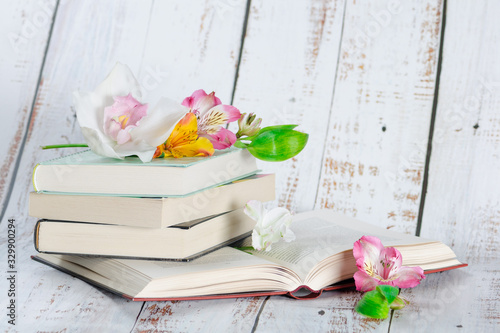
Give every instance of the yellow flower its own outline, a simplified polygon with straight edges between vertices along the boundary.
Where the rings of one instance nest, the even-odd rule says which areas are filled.
[[[214,150],[212,143],[206,138],[198,136],[198,129],[197,118],[193,113],[189,112],[178,122],[168,139],[162,145],[158,146],[154,155],[154,158],[160,157],[158,158],[173,157],[175,158],[201,156],[213,156]]]

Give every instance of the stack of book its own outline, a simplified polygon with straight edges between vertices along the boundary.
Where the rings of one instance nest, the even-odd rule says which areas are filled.
[[[270,201],[274,199],[275,183],[274,175],[257,175],[256,161],[246,150],[235,149],[207,158],[186,158],[175,160],[155,160],[147,165],[131,158],[121,161],[99,157],[88,151],[43,163],[35,167],[33,178],[34,186],[37,191],[30,194],[30,215],[42,218],[35,227],[35,247],[40,252],[33,259],[134,301],[221,298],[287,294],[297,298],[315,298],[325,290],[331,290],[353,285],[351,278],[357,269],[352,253],[353,243],[364,235],[379,237],[386,246],[395,246],[402,252],[404,265],[419,265],[428,273],[467,266],[458,260],[452,250],[441,242],[401,234],[381,228],[326,210],[307,212],[295,215],[291,226],[297,239],[290,243],[280,242],[273,244],[271,251],[242,250],[251,248],[252,240],[248,237],[256,223],[243,213],[242,208],[248,200]],[[240,239],[236,247],[223,246]]]
[[[243,206],[250,200],[271,201],[275,196],[275,175],[259,175],[255,158],[244,149],[231,149],[207,158],[156,159],[146,165],[138,159],[116,160],[99,156],[90,151],[83,152],[41,163],[35,167],[33,175],[34,192],[30,193],[29,211],[31,216],[43,218],[36,223],[34,237],[35,247],[39,252],[127,258],[140,258],[187,261],[205,254],[249,235],[256,223],[243,213]]]

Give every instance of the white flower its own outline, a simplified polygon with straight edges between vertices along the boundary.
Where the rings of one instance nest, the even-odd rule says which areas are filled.
[[[288,210],[284,208],[278,207],[268,211],[264,208],[262,202],[254,200],[250,200],[246,205],[244,211],[248,216],[257,221],[257,223],[252,234],[252,246],[257,250],[262,250],[271,251],[271,244],[277,242],[282,238],[287,242],[293,241],[295,237],[294,233],[289,228],[292,221],[292,216]]]
[[[141,97],[140,86],[129,68],[125,65],[117,63],[111,72],[101,84],[92,92],[74,92],[74,102],[78,121],[88,145],[95,153],[103,156],[121,159],[126,156],[136,155],[144,162],[149,162],[155,153],[156,147],[165,142],[177,123],[189,110],[185,107],[171,100],[164,98],[159,101],[154,108],[148,109],[148,105],[139,103]]]

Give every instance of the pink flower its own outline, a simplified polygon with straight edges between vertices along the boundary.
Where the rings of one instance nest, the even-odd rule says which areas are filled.
[[[402,257],[400,252],[396,249],[392,247],[384,247],[378,238],[370,236],[364,236],[354,243],[353,253],[359,271],[354,274],[356,289],[360,291],[368,291],[373,290],[379,285],[389,285],[401,288],[409,288],[414,287],[419,284],[421,280],[425,278],[423,270],[419,267],[410,267],[402,266]]]
[[[198,134],[208,138],[213,144],[215,141],[214,148],[217,149],[224,149],[230,147],[235,140],[229,146],[221,145],[225,148],[217,148],[216,146],[222,137],[224,142],[228,137],[227,133],[220,133],[226,124],[237,120],[242,116],[239,110],[233,106],[229,105],[223,105],[218,97],[216,97],[214,92],[207,94],[204,90],[200,89],[195,91],[190,97],[185,98],[182,104],[190,109],[198,118]],[[218,135],[215,137],[212,135]]]
[[[121,159],[127,156],[137,155],[143,162],[149,162],[153,157],[158,146],[167,140],[177,124],[189,110],[185,107],[175,102],[165,98],[159,100],[150,107],[139,102],[141,98],[140,86],[130,69],[125,65],[117,63],[103,82],[92,92],[74,92],[74,101],[78,122],[89,148],[96,154],[107,157]]]
[[[237,139],[235,134],[232,132],[224,128],[221,128],[218,133],[211,135],[207,134],[201,135],[204,137],[208,138],[212,144],[214,148],[215,149],[220,150],[228,148],[232,146]]]
[[[130,93],[126,96],[115,96],[113,105],[109,106],[104,109],[104,132],[111,138],[117,142],[117,144],[123,144],[131,140],[130,130],[138,126],[141,119],[147,115],[148,104],[142,104],[135,99]]]

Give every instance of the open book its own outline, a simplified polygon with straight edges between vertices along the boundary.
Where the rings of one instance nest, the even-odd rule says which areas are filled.
[[[33,258],[91,283],[109,290],[136,301],[155,300],[219,298],[261,295],[293,294],[303,288],[309,289],[312,293],[306,297],[318,296],[321,291],[339,288],[336,284],[351,278],[357,269],[352,253],[353,243],[364,235],[369,235],[379,237],[385,246],[395,246],[401,251],[405,266],[421,266],[427,273],[466,266],[457,260],[452,250],[443,243],[402,234],[370,225],[326,210],[321,210],[296,215],[291,227],[296,235],[296,240],[290,243],[280,242],[272,245],[272,251],[254,251],[250,254],[232,247],[226,247],[189,262],[174,262],[96,258],[80,256],[39,254]],[[249,245],[251,240],[247,238],[241,246]]]

